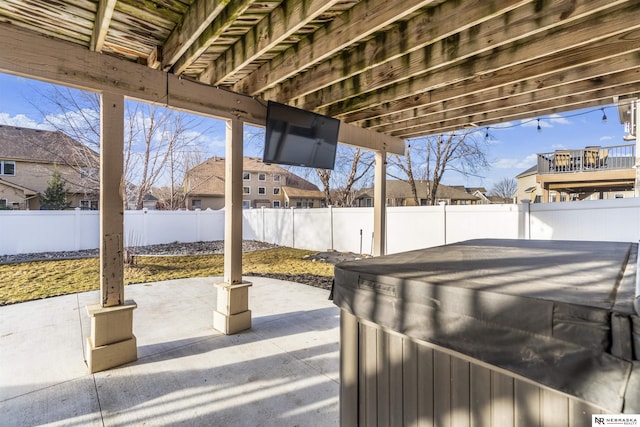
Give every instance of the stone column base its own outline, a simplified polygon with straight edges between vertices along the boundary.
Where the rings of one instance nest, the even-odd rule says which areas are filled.
[[[130,300],[121,305],[110,307],[102,307],[99,303],[87,305],[87,312],[91,319],[91,335],[87,337],[86,360],[90,373],[94,373],[137,360],[137,349],[136,338],[133,334],[132,328],[133,318],[133,310],[138,307],[134,301]]]
[[[214,285],[217,287],[217,298],[216,309],[213,315],[213,325],[215,329],[227,335],[233,334],[251,328],[251,312],[248,308],[248,288],[252,285],[249,281],[238,284],[219,283]]]

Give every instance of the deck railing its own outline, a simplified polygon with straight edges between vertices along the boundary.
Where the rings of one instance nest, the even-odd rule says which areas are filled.
[[[636,164],[635,155],[635,144],[625,144],[627,145],[607,146],[594,146],[577,149],[558,150],[548,153],[538,153],[538,174],[547,174],[585,172],[626,169],[632,168]]]

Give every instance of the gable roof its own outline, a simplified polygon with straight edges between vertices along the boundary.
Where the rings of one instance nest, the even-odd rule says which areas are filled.
[[[526,176],[535,175],[537,172],[537,164],[529,168],[517,175],[516,174],[516,178],[521,178]]]
[[[185,190],[194,195],[210,195],[212,196],[224,194],[225,163],[225,159],[220,157],[212,157],[189,170],[186,176],[185,183],[187,183]],[[267,173],[273,175],[282,175],[281,185],[284,186],[312,191],[319,191],[318,187],[311,183],[281,167],[276,165],[263,163],[261,159],[252,157],[243,157],[243,171],[254,173]]]
[[[38,191],[33,190],[28,188],[9,181],[4,179],[0,178],[0,185],[2,185],[16,189],[22,191],[27,195],[33,195],[38,194]]]
[[[288,198],[302,198],[321,199],[325,199],[324,193],[319,190],[315,190],[303,189],[287,186],[283,186],[282,189]]]
[[[437,199],[460,200],[470,200],[472,201],[479,200],[479,197],[468,193],[463,186],[448,186],[443,184],[439,184],[436,196]],[[402,198],[406,199],[413,198],[410,185],[407,181],[397,180],[388,180],[386,184],[386,198]],[[418,197],[422,198],[426,197],[429,181],[418,180],[415,181]],[[363,190],[357,197],[362,197],[366,195],[372,198],[373,189],[369,188]]]
[[[5,160],[25,161],[45,163],[84,165],[88,163],[87,158],[97,166],[99,159],[98,154],[80,142],[59,131],[52,131],[10,126],[0,125],[0,157]]]

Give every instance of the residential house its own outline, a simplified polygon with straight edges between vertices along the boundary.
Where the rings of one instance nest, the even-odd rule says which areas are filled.
[[[436,196],[436,203],[443,202],[450,205],[462,205],[477,204],[484,203],[482,199],[475,195],[470,193],[466,188],[459,186],[450,186],[439,184]],[[410,184],[406,181],[398,180],[388,180],[386,184],[386,206],[414,206],[416,205]],[[373,201],[374,195],[373,188],[367,188],[360,191],[355,200],[354,205],[360,207],[368,207],[373,206]],[[420,180],[415,182],[418,196],[419,205],[428,205],[428,199],[426,198],[429,181],[424,181]]]
[[[37,210],[41,208],[39,197],[46,190],[54,172],[58,170],[67,190],[66,199],[70,206],[85,209],[97,209],[99,197],[98,173],[99,169],[99,155],[81,143],[58,131],[50,131],[0,125],[0,208]]]
[[[275,208],[291,207],[306,208],[322,207],[326,205],[324,195],[317,186],[279,166],[263,163],[261,159],[246,156],[243,160],[243,208],[258,208],[262,207]],[[186,196],[186,206],[190,209],[220,209],[224,207],[225,158],[213,157],[187,171],[184,183],[184,189]]]
[[[556,150],[550,153],[539,153],[537,164],[521,173],[516,178],[518,183],[517,202],[528,199],[535,203],[545,202],[619,198],[633,197],[636,177],[635,162],[635,143],[615,146],[592,146],[579,149]]]

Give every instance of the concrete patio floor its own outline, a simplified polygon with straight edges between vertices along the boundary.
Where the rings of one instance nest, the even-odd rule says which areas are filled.
[[[252,330],[228,337],[212,329],[212,316],[216,298],[213,284],[221,278],[201,278],[125,286],[126,299],[134,299],[138,306],[134,313],[134,331],[138,345],[138,361],[96,374],[89,374],[84,361],[83,347],[91,326],[84,306],[98,300],[98,291],[70,295],[0,307],[0,425],[7,426],[61,425],[67,426],[196,425],[221,426],[338,426],[339,362],[339,309],[328,299],[329,291],[300,284],[263,278],[244,278],[254,283],[250,290],[250,308],[253,314]]]

